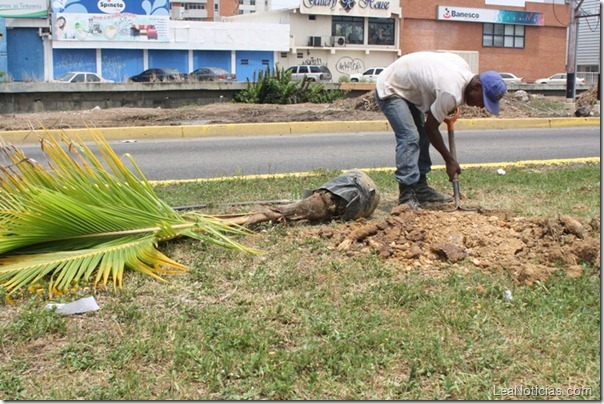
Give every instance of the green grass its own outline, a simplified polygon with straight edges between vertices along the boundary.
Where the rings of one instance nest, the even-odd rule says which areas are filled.
[[[293,400],[426,400],[445,399],[486,400],[502,398],[502,392],[515,387],[560,389],[562,395],[554,398],[600,400],[600,272],[588,267],[578,279],[557,272],[546,282],[518,285],[510,274],[451,269],[436,278],[416,269],[405,272],[372,254],[352,257],[335,250],[328,241],[311,236],[312,224],[266,224],[242,242],[264,249],[266,254],[250,255],[180,239],[161,247],[170,256],[191,266],[191,271],[162,284],[135,272],[126,273],[123,289],[96,293],[100,311],[66,318],[41,309],[48,301],[37,295],[19,299],[13,304],[0,304],[0,400],[229,400],[252,399]],[[493,168],[466,168],[460,179],[465,204],[512,211],[519,215],[548,216],[564,213],[587,220],[600,214],[600,172],[598,164],[549,166],[505,167],[507,175],[498,175]],[[319,171],[310,176],[257,179],[236,179],[156,186],[158,193],[173,206],[208,203],[212,213],[248,209],[220,205],[225,202],[301,198],[303,188],[316,188],[339,173]],[[386,215],[395,204],[396,188],[391,172],[369,172],[383,196],[376,215]],[[450,186],[441,169],[429,175],[431,184],[444,191]],[[58,298],[68,302],[86,294],[81,293]],[[521,399],[553,398],[542,395],[516,396]],[[578,396],[566,396],[567,388],[577,388]],[[511,290],[513,301],[504,300],[504,290]]]

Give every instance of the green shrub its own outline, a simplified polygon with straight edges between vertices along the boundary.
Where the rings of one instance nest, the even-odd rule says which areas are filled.
[[[253,74],[253,81],[247,80],[247,88],[237,93],[234,98],[234,102],[268,104],[292,104],[309,102],[314,103],[328,103],[343,97],[344,93],[339,90],[331,90],[325,89],[324,85],[320,83],[316,83],[306,78],[299,82],[291,80],[291,73],[287,72],[284,68],[277,68],[272,71],[268,68]]]

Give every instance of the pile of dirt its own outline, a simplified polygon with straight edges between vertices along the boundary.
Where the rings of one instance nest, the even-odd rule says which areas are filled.
[[[554,218],[538,218],[514,217],[510,212],[494,211],[469,211],[409,210],[407,205],[399,205],[392,210],[387,218],[372,220],[363,219],[343,225],[336,229],[326,226],[316,230],[316,236],[331,240],[333,249],[350,255],[374,253],[406,270],[417,268],[427,273],[440,273],[451,266],[458,267],[460,262],[464,261],[464,267],[485,271],[509,271],[519,283],[530,284],[538,280],[546,280],[552,272],[562,269],[570,276],[580,276],[583,271],[582,263],[594,266],[599,270],[600,254],[600,218],[593,218],[590,224],[567,215],[559,215]]]
[[[98,107],[89,110],[48,112],[13,114],[0,114],[0,131],[57,129],[96,127],[158,126],[240,123],[339,121],[362,121],[385,120],[384,116],[378,108],[372,91],[363,95],[341,100],[328,104],[318,104],[308,103],[288,105],[262,104],[245,104],[228,102],[197,106],[190,106],[172,109],[156,108],[120,108],[102,109]],[[501,101],[501,118],[554,117],[572,116],[574,112],[564,109],[564,97],[529,95],[523,94],[507,94]],[[460,118],[473,118],[492,117],[485,111],[475,107],[462,106]],[[595,101],[595,94],[592,102],[585,98],[581,102],[592,105]],[[599,113],[596,109],[591,114]]]

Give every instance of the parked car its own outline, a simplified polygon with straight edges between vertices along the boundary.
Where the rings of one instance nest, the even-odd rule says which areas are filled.
[[[565,85],[567,82],[567,73],[558,73],[546,78],[541,78],[536,80],[534,84],[560,85]],[[576,85],[586,85],[586,79],[575,76]]]
[[[499,73],[503,80],[506,84],[521,84],[526,83],[526,80],[511,73],[503,72],[504,73]]]
[[[68,83],[112,83],[115,81],[106,79],[95,73],[89,72],[66,72],[56,78],[53,82]]]
[[[216,67],[201,67],[188,74],[188,79],[195,81],[236,81],[236,75],[222,68]]]
[[[320,81],[331,81],[332,75],[330,71],[326,66],[318,65],[298,65],[294,66],[291,66],[285,71],[291,73],[291,80],[303,80],[304,77],[308,77],[309,80],[317,82]]]
[[[152,68],[144,71],[136,75],[129,78],[128,81],[135,82],[177,82],[184,81],[186,75],[182,73],[175,69],[169,68]]]
[[[375,67],[373,68],[369,68],[362,73],[359,73],[350,75],[350,82],[358,82],[362,81],[375,82],[378,76],[384,69],[383,67]]]

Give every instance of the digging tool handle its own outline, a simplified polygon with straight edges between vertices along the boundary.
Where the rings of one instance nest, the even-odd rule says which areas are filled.
[[[448,133],[448,140],[449,150],[452,156],[457,160],[456,151],[455,141],[454,136],[454,124],[458,117],[460,112],[458,107],[453,114],[446,117],[445,121],[447,125]],[[460,207],[460,194],[458,176],[456,173],[452,181],[453,185],[454,197],[456,207]]]
[[[452,156],[457,160],[455,144],[454,137],[454,124],[458,117],[460,113],[460,109],[456,108],[455,112],[451,115],[445,116],[445,122],[447,126],[448,132],[448,136],[449,150]]]

